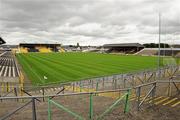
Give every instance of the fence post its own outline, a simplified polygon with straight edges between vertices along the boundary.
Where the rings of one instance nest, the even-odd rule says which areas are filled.
[[[93,83],[94,85],[93,80],[91,80],[92,86],[92,90],[93,88]]]
[[[90,104],[89,109],[89,116],[90,120],[94,119],[93,118],[93,93],[90,93],[90,102],[89,106]]]
[[[51,105],[50,98],[48,98],[48,120],[51,120]]]
[[[96,86],[96,91],[98,91],[98,85],[99,87],[98,83],[99,84],[97,79]]]
[[[153,79],[154,77],[154,81],[156,81],[156,77],[157,73],[156,72],[153,73],[154,75]]]
[[[63,89],[62,93],[64,94],[65,88],[63,84]]]
[[[6,84],[7,92],[9,92],[9,83],[7,82]]]
[[[115,90],[117,87],[117,79],[115,79]]]
[[[5,86],[3,82],[1,84],[1,91],[2,93],[6,90],[4,90]]]
[[[132,77],[132,86],[135,86],[134,75]]]
[[[73,83],[73,93],[75,90],[75,83]]]
[[[14,91],[16,98],[18,96],[16,87],[14,87]],[[18,99],[17,100],[18,102]]]
[[[82,92],[82,84],[80,80],[80,92]]]
[[[168,96],[171,96],[171,78],[169,79],[168,90]]]
[[[146,81],[147,77],[147,73],[144,73],[144,81]]]
[[[156,95],[156,84],[158,83],[155,83],[153,84],[154,88],[152,91],[152,103],[154,103],[154,98]]]
[[[138,98],[137,105],[137,109],[139,112],[140,108],[139,106],[140,102],[141,91],[141,87],[138,87],[137,90],[137,94],[136,92],[137,96],[137,100]]]
[[[32,101],[32,114],[33,120],[37,120],[36,113],[35,98],[33,96]]]
[[[102,82],[103,86],[103,91],[104,89],[104,84],[105,78],[103,76],[103,84]]]
[[[2,98],[1,101],[2,103]],[[0,96],[1,98],[1,94]]]
[[[125,89],[126,86],[126,78],[123,79],[123,85]]]
[[[44,86],[42,89],[43,94],[42,92],[43,96],[43,103],[45,101],[44,94],[45,96]]]
[[[130,93],[130,89],[127,90],[127,95],[125,97],[125,104],[124,113],[130,112],[129,111],[129,101]]]

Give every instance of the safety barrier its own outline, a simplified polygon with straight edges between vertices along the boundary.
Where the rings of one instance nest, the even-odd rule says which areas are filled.
[[[35,120],[37,119],[37,114],[36,110],[37,105],[35,102],[35,101],[42,102],[40,99],[46,99],[45,102],[45,103],[48,102],[48,119],[51,120],[52,109],[51,106],[54,105],[59,108],[68,113],[74,117],[76,117],[80,119],[85,119],[85,118],[79,115],[63,105],[64,104],[60,104],[57,102],[54,101],[57,100],[55,101],[59,100],[54,98],[59,98],[64,97],[71,96],[88,95],[89,97],[89,113],[88,118],[91,119],[95,119],[93,118],[100,119],[102,118],[109,113],[118,106],[121,104],[119,104],[123,99],[124,101],[124,111],[125,113],[129,111],[129,105],[130,89],[122,89],[120,90],[103,91],[93,92],[89,92],[91,93],[85,92],[79,93],[61,94],[45,96],[34,96],[10,97],[1,97],[0,99],[3,102],[8,99],[17,99],[15,100],[26,102],[26,103],[19,107],[6,114],[2,116],[1,117],[0,119],[4,120],[10,117],[23,108],[31,103],[32,103],[32,119]],[[102,113],[95,117],[94,113],[93,104],[93,98],[98,97],[102,98],[103,99],[107,99],[102,97],[101,97],[102,95],[107,93],[111,93],[112,92],[126,92],[122,95],[106,108]],[[30,99],[32,100],[29,101],[29,99]],[[28,99],[28,102],[25,101],[27,101]],[[52,99],[56,99],[54,100]]]
[[[102,113],[97,117],[98,120],[101,119],[107,114],[111,111],[118,105],[119,105],[120,101],[123,101],[121,100],[125,99],[125,104],[124,111],[125,113],[129,111],[129,102],[130,90],[128,90],[127,93],[126,93],[119,98],[111,105]],[[84,120],[86,119],[76,113],[67,108],[61,104],[54,101],[49,98],[48,99],[48,120],[51,120],[51,105],[54,105],[60,109],[61,109],[70,114],[76,118],[78,118],[80,120]],[[98,92],[96,93],[90,93],[89,96],[90,100],[89,98],[89,118],[90,120],[94,119],[93,114],[93,96],[99,93],[99,94],[103,92]]]
[[[66,113],[67,113],[71,116],[65,116],[68,117],[73,116],[73,118],[75,117],[81,119],[87,118],[90,119],[100,119],[108,116],[108,114],[117,108],[117,107],[122,100],[124,100],[124,108],[118,107],[118,110],[122,109],[125,113],[129,111],[129,106],[130,102],[134,102],[136,103],[138,111],[142,109],[144,104],[157,105],[163,101],[167,100],[168,99],[164,99],[160,101],[155,101],[158,97],[158,99],[166,94],[167,96],[169,95],[174,96],[179,95],[180,91],[179,86],[180,81],[178,80],[174,80],[170,79],[169,81],[157,81],[145,84],[140,85],[132,88],[121,89],[111,90],[101,91],[87,92],[83,92],[83,88],[81,93],[64,93],[63,95],[62,91],[58,94],[49,95],[33,96],[28,96],[4,97],[0,97],[1,102],[5,102],[5,104],[7,100],[15,99],[18,103],[23,101],[27,103],[22,106],[15,109],[13,111],[6,114],[0,117],[1,120],[8,118],[13,115],[22,108],[28,104],[32,103],[32,111],[33,115],[31,119],[36,120],[38,115],[38,110],[39,104],[35,104],[35,101],[40,102],[42,102],[41,99],[44,99],[45,106],[47,106],[48,112],[48,116],[45,116],[50,120],[53,116],[54,115],[58,115],[58,117],[62,117]],[[169,101],[167,101],[164,105],[168,104],[173,101],[177,100],[177,98],[174,98]],[[55,105],[60,111],[61,109],[60,113],[53,107]],[[173,105],[174,107],[180,103],[178,102]],[[134,96],[135,94],[135,99],[132,101],[132,96]],[[82,115],[80,114],[84,112],[86,112]],[[82,107],[86,107],[87,108],[82,108]],[[163,91],[167,90],[167,92]],[[106,105],[105,107],[102,105]],[[28,100],[31,99],[31,101]],[[169,89],[166,88],[168,87]],[[131,90],[131,95],[130,93]]]

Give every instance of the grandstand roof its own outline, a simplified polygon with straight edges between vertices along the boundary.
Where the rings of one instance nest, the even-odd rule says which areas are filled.
[[[43,43],[20,43],[19,46],[60,46],[62,44],[54,43],[56,44]]]
[[[3,44],[7,43],[0,37],[0,45]]]
[[[120,44],[104,44],[103,47],[144,47],[144,46],[138,43],[124,43]]]

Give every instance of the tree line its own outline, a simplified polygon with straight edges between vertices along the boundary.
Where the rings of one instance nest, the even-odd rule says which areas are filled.
[[[147,43],[142,45],[146,46],[144,47],[147,48],[158,48],[159,46],[159,44],[153,43]],[[166,47],[164,48],[170,48],[170,45],[165,43],[160,43],[160,47],[162,48]]]

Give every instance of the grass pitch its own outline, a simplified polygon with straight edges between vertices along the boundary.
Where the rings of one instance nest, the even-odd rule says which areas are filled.
[[[18,61],[19,61],[28,77],[32,82],[34,85],[41,84],[55,83],[62,82],[61,83],[86,79],[94,77],[98,77],[108,75],[126,73],[144,70],[145,69],[150,69],[157,68],[157,57],[139,56],[130,56],[114,55],[108,54],[86,53],[34,53],[28,53],[26,54],[17,54]]]

